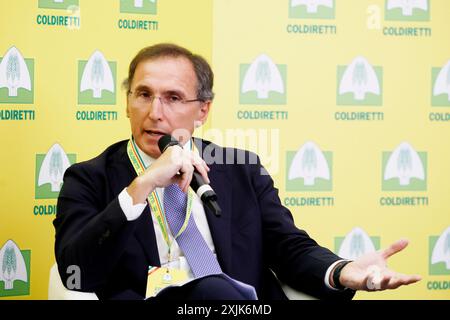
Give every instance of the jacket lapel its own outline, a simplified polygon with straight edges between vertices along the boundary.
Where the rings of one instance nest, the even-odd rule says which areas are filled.
[[[226,176],[226,172],[224,171],[215,170],[214,166],[210,166],[211,171],[209,172],[210,184],[211,186],[218,196],[218,201],[219,205],[222,210],[222,213],[220,217],[216,217],[208,208],[204,206],[206,215],[213,240],[218,260],[224,272],[230,272],[232,263],[231,248],[231,206],[232,196],[230,188],[229,190],[230,183]]]
[[[208,165],[210,169],[208,176],[210,180],[210,185],[216,193],[218,197],[218,202],[222,212],[221,217],[216,217],[213,212],[204,206],[206,217],[208,222],[215,248],[218,260],[221,267],[224,272],[230,272],[232,264],[231,245],[231,227],[232,201],[231,182],[226,174],[225,165],[213,163]],[[201,139],[193,139],[199,151],[202,158],[208,153],[205,149],[206,146]],[[215,148],[215,152],[223,152],[223,148],[217,147]],[[212,145],[207,145],[209,149]],[[203,154],[203,149],[206,152]]]

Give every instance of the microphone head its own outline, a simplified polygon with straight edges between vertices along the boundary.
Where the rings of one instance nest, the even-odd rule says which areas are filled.
[[[158,146],[162,154],[168,147],[176,145],[180,145],[178,141],[173,137],[172,136],[167,134],[168,135],[163,135],[158,141]]]

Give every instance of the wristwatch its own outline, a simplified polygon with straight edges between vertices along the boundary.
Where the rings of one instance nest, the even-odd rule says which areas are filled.
[[[341,272],[344,267],[349,263],[353,261],[350,260],[346,260],[338,263],[336,267],[334,269],[332,277],[334,283],[334,287],[339,290],[343,290],[347,288],[341,284],[339,279],[340,279]]]

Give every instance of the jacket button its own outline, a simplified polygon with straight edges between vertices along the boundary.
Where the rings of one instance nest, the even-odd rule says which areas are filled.
[[[111,232],[109,231],[111,230],[106,230],[101,236],[99,239],[98,244],[101,245],[103,244],[104,240],[109,237]]]
[[[110,236],[110,230],[109,229],[107,230],[103,233],[102,237],[106,239],[107,238]]]

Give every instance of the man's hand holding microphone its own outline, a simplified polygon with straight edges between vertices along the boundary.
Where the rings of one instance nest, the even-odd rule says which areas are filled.
[[[162,155],[157,159],[147,168],[143,174],[135,178],[132,183],[128,186],[127,191],[133,200],[133,204],[141,203],[145,202],[149,194],[159,187],[163,188],[173,184],[177,184],[183,192],[187,192],[190,185],[203,202],[216,216],[220,216],[221,211],[217,203],[217,197],[215,193],[209,185],[210,181],[208,177],[209,168],[204,160],[199,156],[197,152],[183,149],[177,140],[169,135],[164,135],[160,139],[158,144]]]

